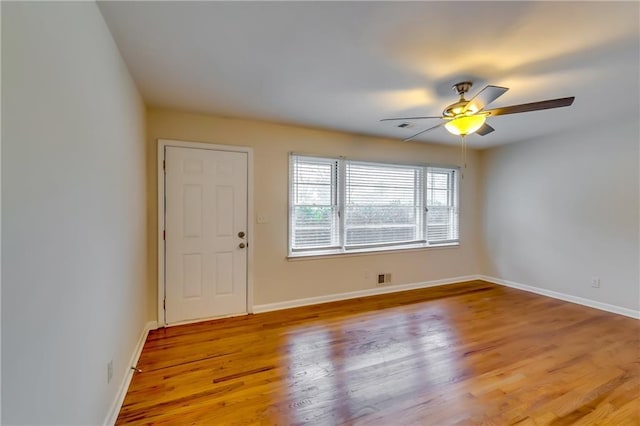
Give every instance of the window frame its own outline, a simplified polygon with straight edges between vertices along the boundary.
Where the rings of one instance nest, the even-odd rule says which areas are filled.
[[[287,258],[291,259],[368,254],[374,254],[384,252],[393,252],[408,250],[454,247],[460,246],[460,197],[461,175],[459,166],[428,163],[402,162],[396,162],[356,159],[339,156],[330,156],[293,152],[289,152],[288,185],[288,213]],[[345,210],[346,204],[346,164],[349,162],[398,167],[422,168],[422,203],[421,207],[422,215],[422,239],[410,242],[388,242],[355,246],[346,246]],[[293,195],[294,183],[292,174],[295,157],[302,157],[336,162],[336,176],[332,183],[336,185],[334,189],[336,193],[337,209],[338,218],[337,223],[338,246],[332,246],[308,248],[293,248],[294,216],[295,205]],[[452,183],[454,187],[452,200],[456,224],[457,238],[429,242],[428,237],[427,178],[430,169],[439,169],[453,171]]]

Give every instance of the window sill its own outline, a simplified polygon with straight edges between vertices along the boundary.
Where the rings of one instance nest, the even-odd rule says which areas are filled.
[[[390,254],[399,253],[403,253],[435,249],[445,249],[456,248],[460,246],[460,242],[451,242],[453,243],[434,244],[430,245],[422,244],[417,244],[394,248],[385,247],[383,248],[378,247],[373,248],[345,250],[323,251],[312,251],[301,253],[288,254],[287,261],[315,260],[320,259],[370,255]]]

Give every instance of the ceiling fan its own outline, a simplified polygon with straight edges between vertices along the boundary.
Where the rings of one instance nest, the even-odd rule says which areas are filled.
[[[472,82],[466,81],[452,85],[460,97],[458,101],[446,107],[443,112],[442,116],[387,118],[379,121],[407,121],[427,119],[439,119],[444,120],[436,125],[421,131],[403,140],[408,141],[424,133],[443,126],[452,134],[462,136],[464,145],[464,137],[473,133],[483,136],[496,130],[485,122],[487,117],[556,108],[570,106],[576,97],[570,97],[547,100],[523,104],[508,106],[485,110],[488,105],[506,92],[509,88],[490,85],[485,87],[470,100],[466,100],[464,96],[472,86]]]

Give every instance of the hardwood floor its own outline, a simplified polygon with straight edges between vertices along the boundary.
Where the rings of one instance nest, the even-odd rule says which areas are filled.
[[[640,321],[480,281],[459,284],[351,300],[151,331],[138,366],[144,371],[135,375],[116,424],[294,425],[343,425],[476,425],[640,425]]]

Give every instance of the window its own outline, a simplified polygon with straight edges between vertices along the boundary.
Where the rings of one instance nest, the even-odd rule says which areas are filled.
[[[344,225],[345,247],[357,247],[384,244],[393,244],[415,242],[424,242],[422,205],[423,193],[422,189],[423,169],[419,167],[390,165],[347,161],[345,165],[346,172],[345,185],[345,221]]]
[[[289,254],[293,256],[330,254],[433,246],[439,244],[454,244],[458,242],[457,169],[453,168],[367,162],[332,158],[290,155],[290,191]]]
[[[443,168],[429,167],[427,172],[426,187],[427,235],[428,241],[434,243],[452,242],[458,240],[458,215],[456,181],[456,170]]]
[[[290,178],[291,183],[290,196],[292,209],[291,220],[291,232],[290,247],[299,250],[339,248],[338,227],[337,175],[338,161],[330,159],[292,156]]]

